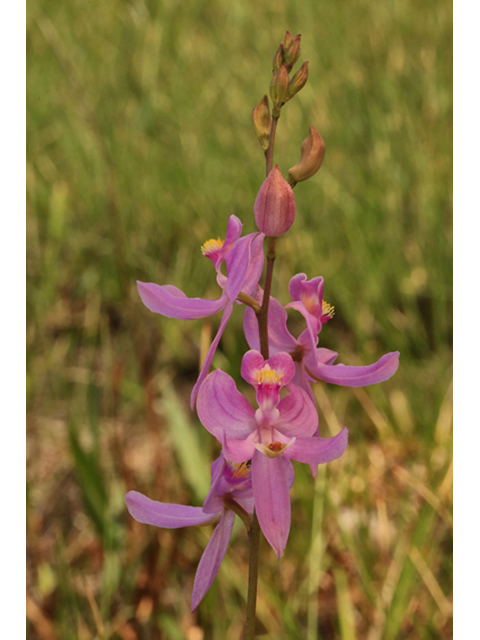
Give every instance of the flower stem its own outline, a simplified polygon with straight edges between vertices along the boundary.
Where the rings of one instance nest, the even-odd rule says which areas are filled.
[[[264,359],[269,359],[268,330],[268,316],[269,302],[271,290],[273,269],[276,256],[275,250],[276,238],[269,237],[268,240],[267,251],[266,255],[267,259],[266,275],[265,279],[263,300],[261,309],[257,314],[259,328],[260,348],[261,353]]]
[[[252,526],[249,532],[249,564],[248,587],[247,609],[246,620],[246,627],[245,640],[253,640],[255,636],[256,608],[256,603],[258,576],[259,550],[260,538],[260,527],[256,513],[254,511],[252,522]]]
[[[255,636],[256,603],[258,576],[260,533],[260,527],[257,516],[254,510],[251,528],[249,532],[249,568],[246,625],[245,640],[253,640]],[[259,327],[260,349],[264,359],[269,359],[268,330],[268,313],[274,263],[276,255],[275,251],[276,237],[268,237],[267,242],[267,250],[266,254],[267,262],[263,299],[261,308],[255,309]],[[265,152],[267,177],[272,169],[275,134],[279,115],[273,115],[268,148]],[[244,298],[243,302],[249,304]]]
[[[271,129],[270,133],[269,144],[265,152],[266,164],[266,173],[267,178],[272,168],[273,164],[273,153],[275,137],[276,129],[278,121],[280,115],[272,117]]]

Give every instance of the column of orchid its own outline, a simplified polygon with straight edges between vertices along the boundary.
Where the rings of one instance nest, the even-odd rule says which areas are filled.
[[[308,278],[302,273],[293,276],[289,284],[290,303],[284,306],[270,295],[277,239],[288,231],[294,222],[296,210],[293,189],[297,183],[312,177],[322,165],[325,151],[323,140],[313,127],[301,147],[300,161],[288,172],[288,183],[273,162],[275,134],[282,107],[305,85],[308,75],[307,62],[290,79],[290,72],[300,56],[300,34],[293,39],[288,31],[274,58],[270,92],[272,108],[266,94],[252,112],[252,120],[259,140],[265,152],[267,177],[260,189],[254,205],[255,220],[260,232],[242,236],[242,224],[236,216],[230,216],[224,240],[208,240],[202,248],[203,255],[212,260],[221,294],[217,300],[189,298],[175,286],[138,282],[138,289],[143,303],[152,311],[171,318],[192,320],[223,312],[218,331],[211,345],[191,395],[191,408],[196,408],[201,424],[218,440],[220,452],[211,469],[211,487],[202,508],[156,502],[132,490],[126,497],[127,508],[137,521],[161,527],[176,528],[219,521],[198,565],[192,595],[192,610],[196,608],[212,584],[226,551],[236,514],[245,522],[249,536],[250,554],[247,607],[246,638],[254,638],[259,535],[261,530],[279,559],[284,553],[291,524],[290,491],[295,476],[291,460],[308,464],[315,478],[318,466],[336,459],[344,453],[347,443],[347,428],[331,438],[320,437],[318,416],[312,386],[318,381],[354,387],[383,382],[394,374],[398,366],[398,352],[386,354],[375,363],[365,367],[334,364],[337,353],[317,346],[321,327],[333,318],[333,308],[323,300],[323,277]],[[221,337],[236,305],[244,308],[244,332],[250,349],[242,359],[241,376],[256,391],[256,406],[252,407],[229,375],[220,369],[209,372]],[[297,338],[287,330],[287,308],[300,313],[305,322],[305,330]],[[263,290],[259,284],[265,261],[266,266]]]

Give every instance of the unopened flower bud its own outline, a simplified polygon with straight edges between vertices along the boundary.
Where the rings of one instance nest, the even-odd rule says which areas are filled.
[[[294,65],[297,61],[300,56],[300,42],[301,36],[299,33],[295,38],[290,46],[284,55],[287,71],[290,72]]]
[[[290,83],[290,87],[288,99],[290,99],[297,93],[301,90],[306,83],[308,78],[308,62],[305,62],[300,69],[300,70],[295,73]]]
[[[285,49],[288,49],[291,45],[293,41],[293,39],[289,31],[287,31],[284,40],[284,45]]]
[[[251,118],[256,134],[263,149],[268,149],[271,126],[271,118],[267,94],[264,96],[255,107],[252,112]]]
[[[280,44],[278,49],[277,50],[273,59],[273,73],[275,73],[280,69],[281,65],[285,63],[284,54],[284,48],[283,44]]]
[[[277,164],[271,171],[259,190],[254,206],[254,210],[256,223],[260,231],[270,237],[277,237],[283,235],[290,228],[294,221],[296,208],[292,187],[284,180]]]
[[[303,181],[313,176],[319,169],[323,162],[325,154],[325,145],[323,140],[319,133],[310,125],[310,134],[303,142],[301,146],[301,157],[298,163],[289,170],[289,183],[293,186],[298,182]]]
[[[270,93],[271,97],[279,108],[286,102],[289,96],[290,83],[288,73],[284,63],[274,75],[270,84]]]

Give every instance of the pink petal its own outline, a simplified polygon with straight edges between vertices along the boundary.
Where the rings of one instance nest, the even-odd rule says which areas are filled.
[[[309,396],[303,389],[291,384],[288,388],[290,394],[282,399],[278,405],[280,415],[275,427],[280,432],[289,437],[293,437],[302,436],[307,437],[314,434],[318,426],[318,415],[315,406]]]
[[[316,355],[317,363],[322,364],[332,365],[335,360],[338,356],[338,353],[326,348],[318,348],[316,351]]]
[[[204,512],[213,513],[217,513],[223,509],[223,495],[219,495],[218,487],[222,480],[226,465],[225,459],[222,452],[219,457],[211,464],[211,487],[204,501],[203,508]]]
[[[241,366],[241,374],[245,381],[252,385],[256,386],[256,380],[255,375],[264,365],[265,361],[263,357],[259,351],[254,350],[250,350],[243,355]]]
[[[262,274],[264,262],[264,255],[263,246],[264,234],[259,233],[253,235],[257,236],[253,240],[250,249],[249,266],[241,290],[249,296],[254,291]]]
[[[281,456],[270,458],[260,452],[256,451],[252,461],[252,480],[255,506],[260,526],[267,540],[274,550],[278,558],[282,557],[289,534],[291,518],[291,512],[288,481],[291,476],[291,463]]]
[[[232,302],[235,301],[239,293],[243,290],[243,286],[249,270],[250,264],[251,244],[256,238],[258,234],[251,234],[239,239],[227,254],[225,259],[227,270],[227,279],[226,292]],[[261,271],[258,274],[260,278]],[[252,287],[257,283],[254,283]]]
[[[160,286],[153,283],[144,283],[137,280],[137,285],[140,296],[145,306],[153,312],[171,318],[190,320],[207,317],[212,315],[224,308],[228,300],[224,293],[219,300],[206,300],[199,298],[187,298],[181,290],[171,285],[166,285]]]
[[[132,517],[139,522],[152,525],[159,527],[173,529],[207,523],[215,517],[215,514],[203,512],[203,508],[164,503],[152,500],[142,494],[135,491],[131,491],[126,494],[125,499],[128,510]]]
[[[345,428],[335,436],[330,438],[311,437],[309,438],[297,438],[293,444],[282,454],[287,458],[311,465],[317,465],[333,461],[340,457],[345,451],[348,440],[348,430]]]
[[[217,348],[226,326],[233,310],[233,304],[228,301],[225,307],[217,333],[208,351],[200,372],[191,394],[190,401],[191,410],[193,411],[198,392],[202,384],[208,373],[214,357]]]
[[[324,284],[324,279],[320,276],[307,281],[307,274],[301,273],[296,275],[290,280],[289,287],[289,291],[292,301],[303,301],[304,298],[310,298],[318,300],[318,313],[321,314],[322,310],[322,304]],[[320,317],[317,318],[320,322]]]
[[[240,237],[243,225],[239,218],[232,214],[229,218],[224,245],[225,251],[225,255],[231,247]]]
[[[192,612],[196,609],[210,588],[216,576],[227,549],[234,523],[235,515],[232,511],[228,510],[223,512],[222,516],[219,523],[215,529],[199,563],[195,577],[192,595]]]
[[[287,329],[287,314],[280,303],[275,298],[271,297],[269,304],[268,322],[269,338],[269,350],[271,355],[284,351],[289,352],[293,351],[297,346],[297,342]],[[260,348],[258,329],[258,323],[254,310],[248,307],[245,312],[244,321],[244,330],[247,341],[251,349],[259,350]],[[255,297],[261,305],[263,298],[263,293],[260,289],[260,295]]]
[[[228,438],[235,438],[244,439],[256,429],[255,412],[243,395],[238,392],[234,380],[227,374],[219,369],[208,375],[200,389],[198,396],[197,407],[198,416],[204,427],[222,443],[225,434]]]
[[[254,311],[251,307],[246,306],[245,310],[243,327],[246,340],[250,348],[251,349],[259,351],[260,349],[259,333],[258,328],[258,322],[257,317]]]
[[[223,445],[223,451],[226,459],[237,464],[251,460],[256,450],[252,439],[250,437],[245,439],[224,438]]]
[[[359,387],[386,381],[397,371],[399,364],[399,351],[389,353],[381,357],[376,363],[366,366],[347,366],[342,364],[332,365],[318,363],[314,363],[310,357],[306,363],[307,373],[316,379],[337,385],[353,387]]]
[[[316,317],[307,311],[303,302],[294,301],[290,303],[285,306],[285,308],[291,308],[296,310],[300,312],[303,316],[306,321],[310,339],[309,349],[313,351],[316,349],[316,345],[318,341],[318,335],[321,330],[322,326],[320,322],[316,319]]]
[[[293,377],[295,370],[294,364],[292,358],[288,353],[282,352],[274,355],[266,361],[259,352],[255,350],[247,351],[242,359],[241,372],[242,377],[251,385],[258,387],[259,383],[257,379],[257,373],[267,364],[273,370],[283,377],[279,386],[283,387],[289,383]]]

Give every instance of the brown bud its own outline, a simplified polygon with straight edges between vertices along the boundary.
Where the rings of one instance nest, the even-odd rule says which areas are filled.
[[[280,69],[281,65],[285,62],[284,57],[284,49],[283,44],[280,44],[274,57],[272,67],[273,65],[273,73],[275,73]]]
[[[319,133],[311,126],[309,136],[303,142],[301,146],[301,157],[298,163],[288,171],[290,185],[294,186],[298,182],[305,180],[313,176],[319,169],[323,162],[325,154],[325,145],[323,140]]]
[[[300,42],[301,36],[299,33],[295,38],[290,46],[284,55],[287,71],[290,72],[294,65],[297,61],[300,56]]]
[[[267,150],[269,142],[271,126],[271,119],[268,98],[265,94],[263,97],[252,111],[251,117],[255,132],[263,149]]]
[[[281,107],[288,99],[289,95],[290,83],[288,73],[284,63],[274,75],[270,84],[270,95],[278,107]]]
[[[300,91],[306,83],[308,78],[308,62],[305,62],[300,69],[300,70],[295,73],[290,83],[290,87],[288,99],[290,99]]]
[[[289,31],[286,31],[286,33],[283,44],[284,44],[285,49],[288,49],[291,45],[293,41],[293,39]]]

